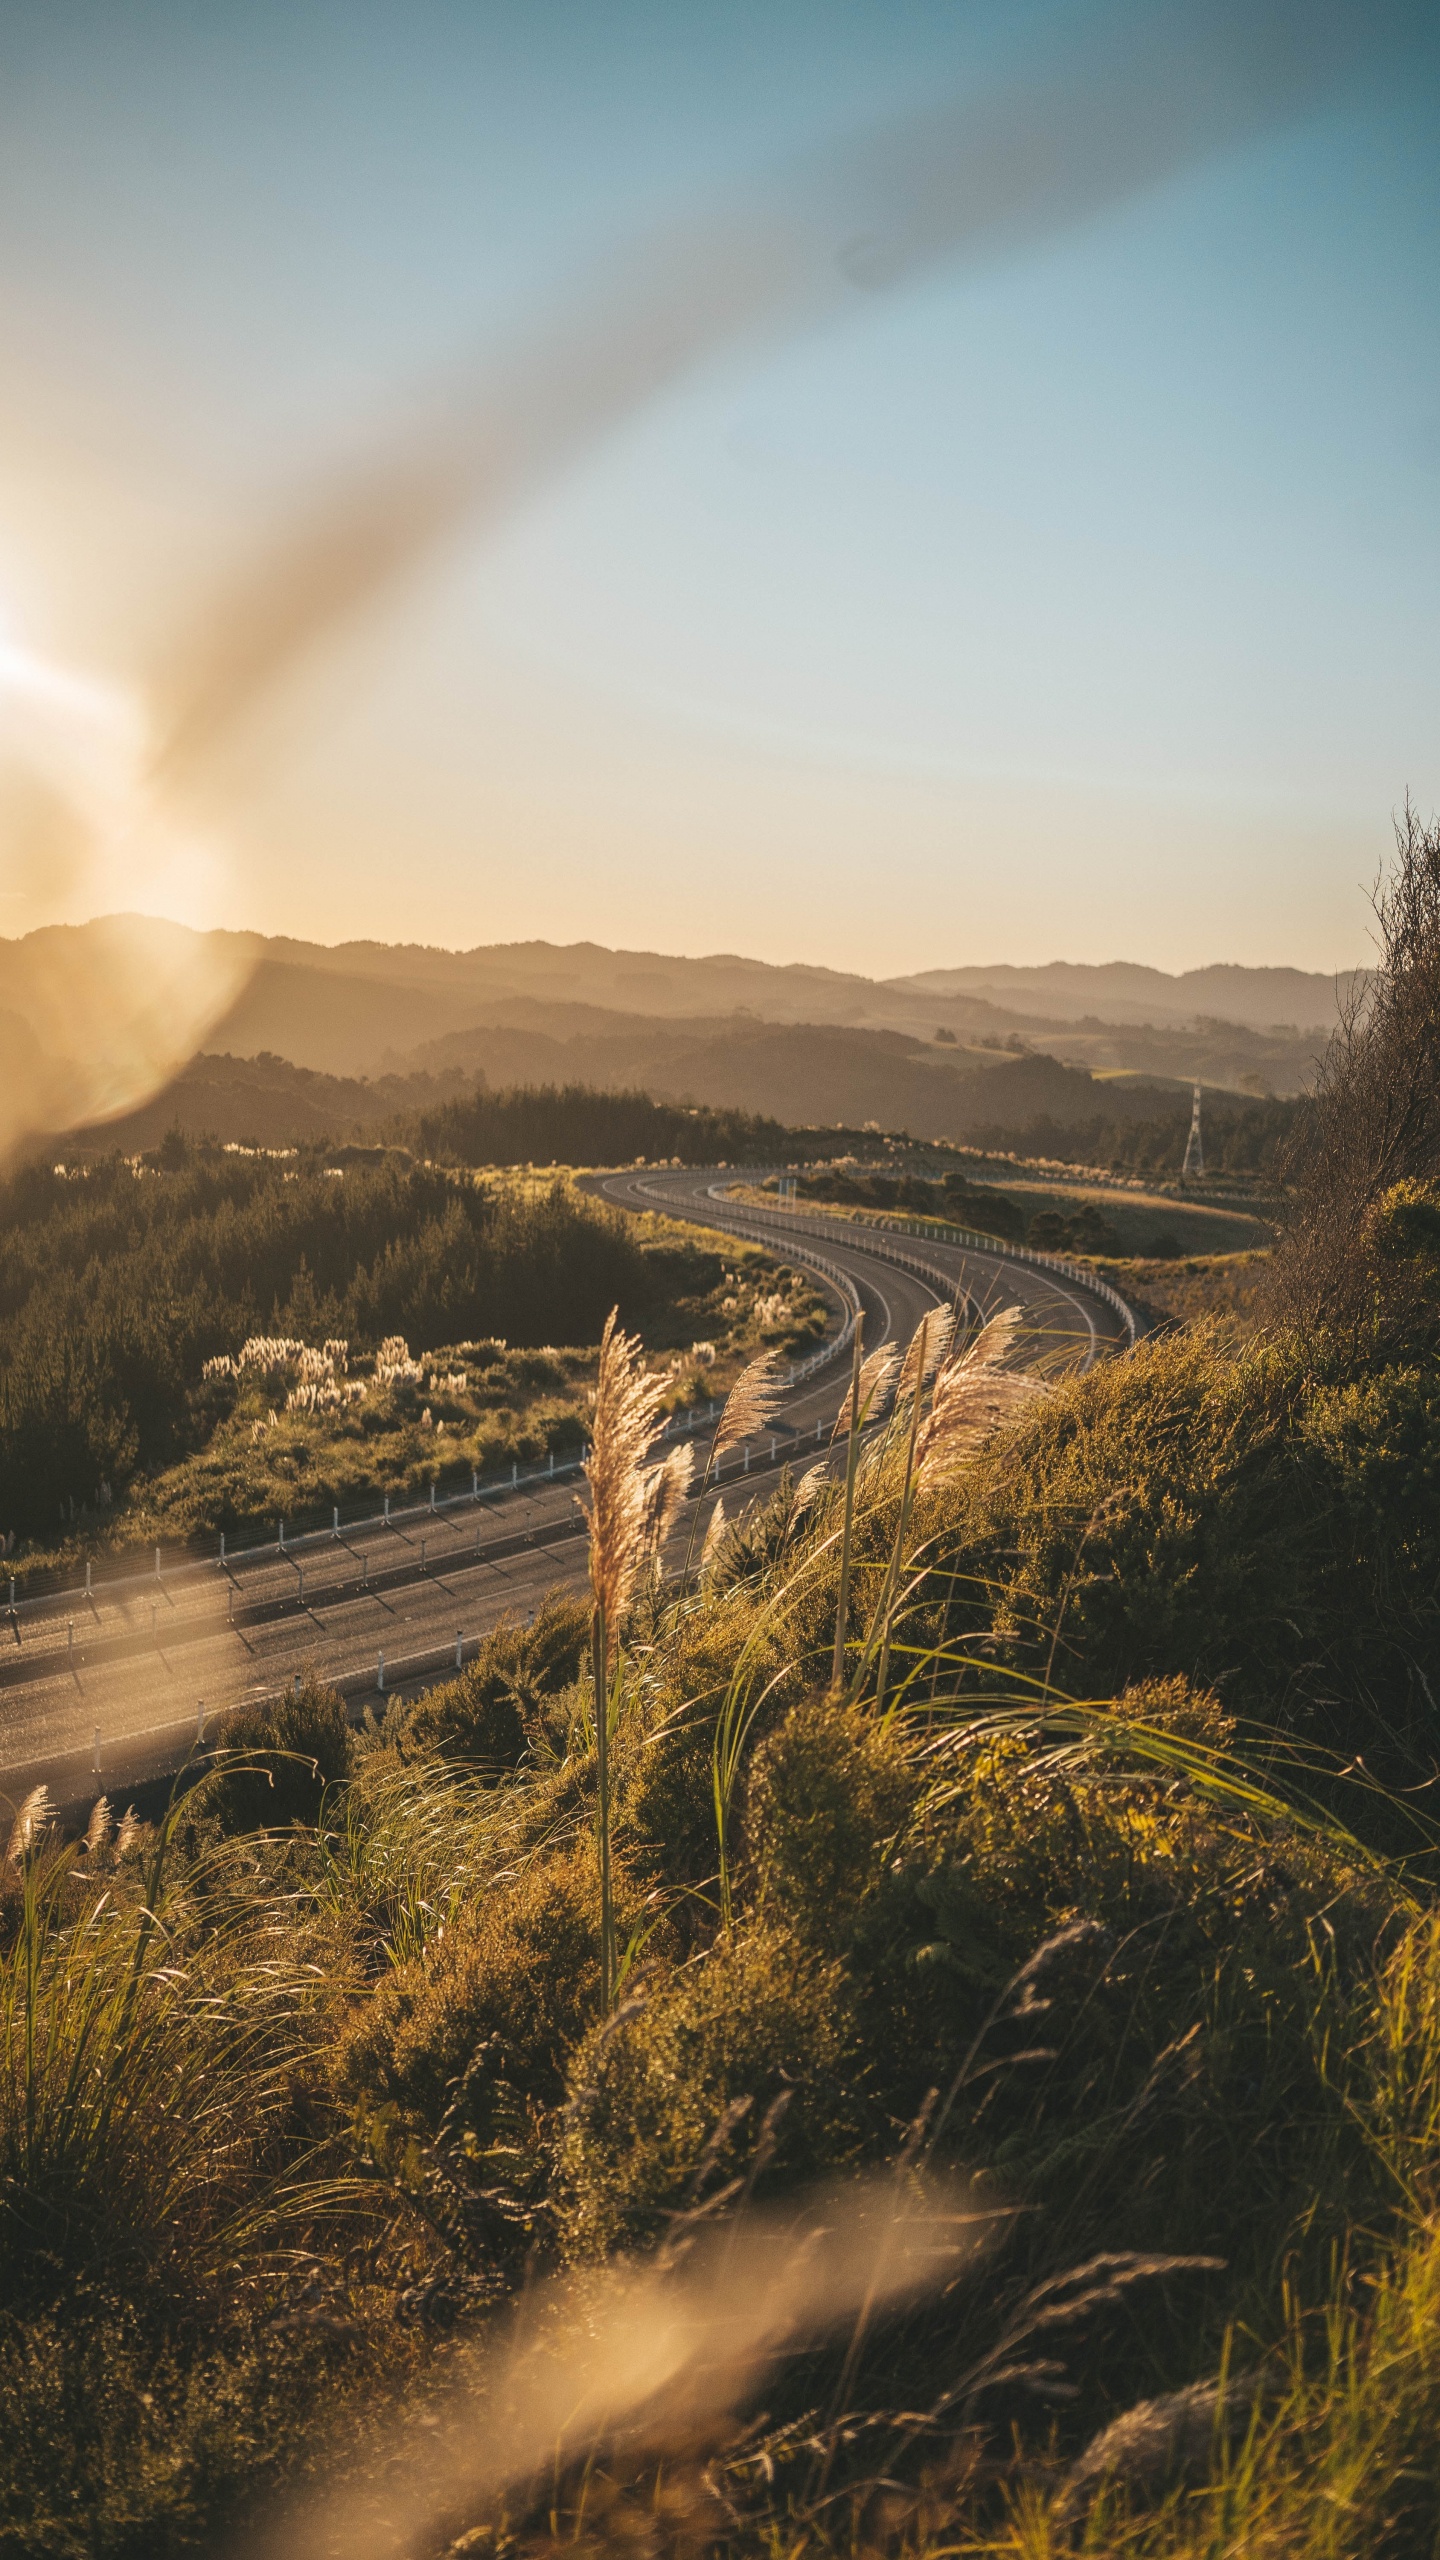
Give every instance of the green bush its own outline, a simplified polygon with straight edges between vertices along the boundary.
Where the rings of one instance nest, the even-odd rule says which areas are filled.
[[[527,1627],[504,1623],[484,1638],[474,1658],[458,1678],[424,1693],[404,1715],[399,1735],[406,1752],[420,1756],[432,1754],[500,1769],[515,1769],[528,1757],[541,1762],[564,1750],[565,1734],[559,1719],[564,1693],[578,1680],[588,1655],[590,1613],[586,1605],[552,1594]]]
[[[1263,1342],[1232,1359],[1203,1328],[1159,1339],[1055,1392],[976,1469],[959,1505],[959,1561],[989,1589],[991,1624],[1007,1660],[1033,1674],[1053,1661],[1055,1678],[1073,1693],[1111,1696],[1131,1682],[1179,1673],[1220,1695],[1229,1711],[1301,1732],[1343,1754],[1362,1749],[1377,1768],[1408,1783],[1427,1765],[1439,1733],[1433,1701],[1440,1696],[1440,1388],[1432,1373],[1392,1367],[1358,1380],[1326,1375],[1286,1339]]]
[[[354,1742],[341,1699],[335,1691],[314,1679],[264,1705],[240,1710],[225,1719],[213,1772],[204,1781],[195,1802],[199,1823],[225,1835],[285,1827],[294,1822],[314,1828],[327,1790],[343,1782],[352,1764]]]
[[[831,1699],[811,1699],[798,1706],[756,1750],[747,1793],[745,1838],[761,1904],[799,1930],[810,1944],[837,1953],[854,1939],[859,1911],[879,1882],[885,1858],[910,1823],[920,1790],[916,1773],[868,1713]]]
[[[559,2162],[559,2227],[564,2247],[581,2256],[653,2241],[704,2184],[713,2139],[732,2110],[741,2110],[714,2159],[716,2182],[758,2167],[757,2188],[841,2166],[855,2156],[867,2125],[865,2104],[856,2087],[843,1976],[793,1932],[776,1925],[752,1925],[652,1990],[636,2014],[597,2026],[575,2056]]]
[[[593,1846],[585,1840],[535,1859],[469,1905],[420,1961],[399,1966],[379,1985],[347,2041],[340,2070],[343,2089],[365,2106],[393,2106],[432,2136],[444,2128],[489,2144],[505,2138],[531,2145],[538,2137],[538,2119],[563,2096],[567,2060],[597,2016],[600,1994],[598,1869]],[[634,1907],[621,1882],[622,1918]]]

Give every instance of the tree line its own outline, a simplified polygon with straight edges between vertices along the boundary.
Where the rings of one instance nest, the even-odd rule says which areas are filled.
[[[520,1164],[615,1165],[643,1158],[653,1161],[677,1157],[684,1165],[772,1161],[788,1152],[789,1134],[779,1121],[737,1109],[694,1107],[656,1101],[640,1090],[604,1091],[576,1083],[481,1090],[419,1115],[415,1138],[421,1154],[445,1163],[506,1166]]]

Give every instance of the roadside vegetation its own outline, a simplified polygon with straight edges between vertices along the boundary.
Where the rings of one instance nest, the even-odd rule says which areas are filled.
[[[627,1219],[557,1176],[473,1177],[386,1156],[335,1167],[319,1159],[191,1149],[181,1142],[152,1160],[111,1158],[85,1170],[33,1169],[13,1177],[0,1204],[0,1529],[17,1578],[99,1545],[328,1518],[331,1505],[377,1507],[382,1492],[401,1498],[450,1465],[488,1469],[579,1447],[604,1316],[617,1302],[665,1369],[672,1402],[696,1402],[767,1342],[800,1352],[824,1330],[824,1303],[806,1283],[744,1245],[720,1252],[709,1238],[662,1219]]]
[[[463,1675],[357,1732],[318,1688],[230,1728],[224,1750],[153,1826],[97,1807],[83,1844],[18,1808],[0,1910],[0,2549],[48,2555],[639,2552],[1047,2560],[1070,2550],[1141,2560],[1429,2560],[1440,2541],[1440,1822],[1440,1038],[1414,1039],[1440,981],[1440,836],[1404,839],[1374,1005],[1337,1056],[1261,1327],[1249,1340],[1197,1321],[1085,1376],[1038,1385],[1008,1318],[958,1343],[932,1318],[906,1353],[856,1357],[830,1473],[787,1484],[686,1556],[670,1541],[684,1464],[648,1458],[664,1387],[621,1322],[605,1328],[591,1438],[591,1596],[495,1634]],[[763,1362],[735,1381],[735,1416],[752,1420],[772,1389]]]

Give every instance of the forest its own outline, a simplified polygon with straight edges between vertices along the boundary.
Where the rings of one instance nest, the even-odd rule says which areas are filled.
[[[639,1091],[604,1091],[578,1084],[519,1087],[493,1092],[483,1088],[420,1115],[413,1131],[418,1152],[447,1163],[608,1165],[674,1157],[684,1164],[763,1162],[790,1152],[791,1136],[777,1121],[743,1111],[661,1103]]]

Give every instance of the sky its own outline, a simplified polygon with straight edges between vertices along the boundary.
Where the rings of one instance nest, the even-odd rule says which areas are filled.
[[[1440,22],[1395,0],[696,0],[662,9],[621,0],[204,0],[0,0],[0,935],[122,907],[334,941],[363,936],[461,946],[534,937],[816,962],[873,973],[1009,960],[1354,964],[1398,802],[1440,803],[1434,594],[1440,561],[1440,174],[1434,149]]]

